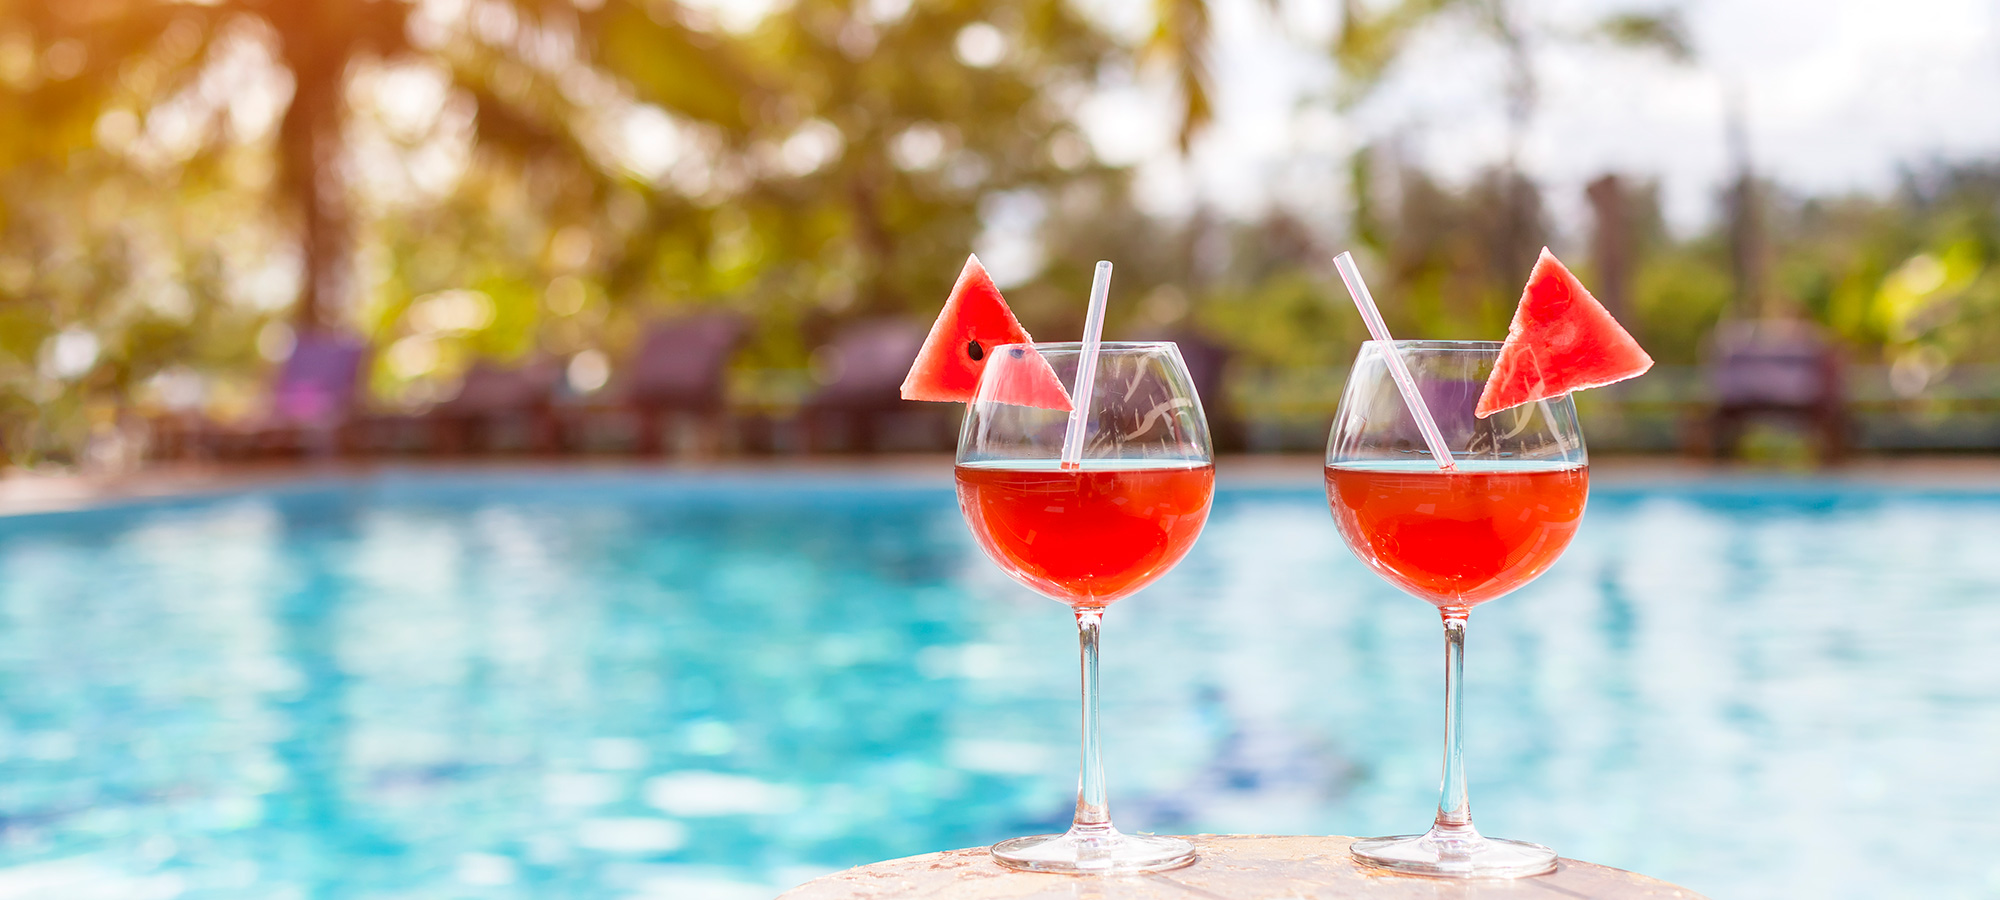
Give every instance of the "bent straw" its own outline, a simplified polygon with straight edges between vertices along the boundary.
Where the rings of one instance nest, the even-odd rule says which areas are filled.
[[[1104,317],[1108,299],[1108,288],[1113,266],[1110,261],[1099,261],[1096,266],[1090,296],[1077,374],[1071,394],[1072,406],[1067,424],[1061,457],[1062,469],[1072,469],[1080,465],[1085,428],[1084,417],[1094,386],[1097,360],[1099,356]]]
[[[1371,334],[1382,347],[1383,356],[1392,377],[1414,417],[1431,453],[1441,469],[1454,469],[1452,456],[1436,423],[1423,400],[1411,375],[1396,349],[1388,329],[1349,252],[1343,251],[1333,261]]]

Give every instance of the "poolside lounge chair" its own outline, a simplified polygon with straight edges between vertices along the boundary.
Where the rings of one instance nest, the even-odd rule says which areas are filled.
[[[562,447],[562,432],[552,404],[561,370],[547,359],[534,359],[521,366],[505,366],[482,358],[466,372],[457,395],[439,405],[424,417],[429,427],[431,450],[442,453],[458,453],[476,449],[492,450],[504,431],[520,431],[526,448],[532,452],[552,452]]]
[[[1811,323],[1786,319],[1725,323],[1717,328],[1712,341],[1712,351],[1707,373],[1713,399],[1704,427],[1707,453],[1719,456],[1733,454],[1749,422],[1772,417],[1800,422],[1818,437],[1822,458],[1833,462],[1846,453],[1848,424],[1840,350]]]
[[[747,332],[748,320],[739,313],[721,310],[693,314],[651,325],[624,368],[623,387],[617,403],[636,420],[635,450],[642,453],[661,453],[665,420],[674,416],[692,416],[701,431],[697,442],[712,448],[721,443],[721,434],[727,425],[726,375],[728,364]]]
[[[837,446],[850,451],[871,452],[881,447],[886,424],[914,421],[923,446],[929,449],[948,449],[953,442],[956,409],[937,404],[905,404],[900,397],[900,386],[925,339],[926,331],[920,324],[898,318],[860,322],[845,328],[815,353],[816,378],[821,385],[807,400],[801,412],[808,451],[823,451]],[[838,443],[828,440],[836,431],[842,437]]]
[[[1242,426],[1233,402],[1227,391],[1226,371],[1234,350],[1194,329],[1177,328],[1141,339],[1170,341],[1177,345],[1201,403],[1216,450],[1239,450],[1243,444]]]
[[[210,428],[194,441],[220,456],[331,455],[352,450],[362,375],[370,347],[354,336],[322,332],[300,334],[291,355],[281,365],[271,387],[267,409],[253,420],[231,427]]]

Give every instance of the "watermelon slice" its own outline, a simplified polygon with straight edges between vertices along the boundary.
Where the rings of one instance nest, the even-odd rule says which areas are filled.
[[[1494,369],[1484,387],[1474,414],[1480,418],[1521,404],[1563,395],[1572,391],[1602,386],[1638,376],[1653,366],[1652,358],[1545,246],[1524,289]]]
[[[1022,328],[976,256],[970,256],[900,389],[903,400],[966,402],[973,400],[989,353],[1000,344],[1031,344],[1031,336]],[[1008,404],[1069,411],[1070,400],[1054,371],[1032,348],[1021,348],[1025,354],[1034,354],[1037,365],[1008,367],[1009,381],[992,388],[992,399]]]

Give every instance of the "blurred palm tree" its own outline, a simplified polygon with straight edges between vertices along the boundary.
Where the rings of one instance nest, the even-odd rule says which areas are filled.
[[[1506,64],[1502,90],[1509,137],[1501,164],[1469,195],[1470,206],[1449,202],[1420,172],[1401,194],[1401,210],[1382,210],[1372,196],[1372,181],[1382,175],[1369,147],[1358,150],[1354,162],[1353,233],[1365,244],[1386,255],[1406,278],[1442,283],[1444,274],[1417,272],[1438,263],[1464,271],[1469,260],[1499,280],[1476,274],[1480,294],[1503,286],[1546,239],[1538,189],[1519,169],[1519,147],[1539,99],[1536,52],[1548,44],[1595,44],[1657,52],[1675,61],[1688,61],[1694,55],[1676,11],[1618,11],[1577,26],[1534,18],[1520,0],[1395,0],[1389,4],[1341,0],[1338,26],[1328,50],[1343,77],[1334,94],[1336,104],[1346,110],[1366,99],[1385,81],[1418,33],[1444,19],[1456,18],[1502,51]],[[1210,80],[1205,60],[1211,39],[1212,0],[1155,0],[1155,30],[1147,50],[1171,63],[1182,101],[1179,138],[1183,152],[1211,119]],[[1409,219],[1400,247],[1391,247],[1384,215]],[[1441,239],[1445,231],[1479,232],[1449,241]],[[1275,16],[1283,11],[1279,0],[1263,4]],[[1447,250],[1454,242],[1471,246]]]
[[[1062,0],[946,0],[913,4],[896,16],[883,16],[852,0],[800,0],[785,15],[769,17],[748,46],[792,111],[759,122],[758,135],[776,143],[780,155],[818,130],[837,138],[825,164],[778,172],[759,182],[750,196],[776,215],[770,233],[787,258],[813,260],[846,282],[831,304],[861,314],[910,311],[935,305],[941,281],[994,220],[1017,214],[1031,220],[1046,206],[1041,190],[1097,167],[1092,152],[1072,121],[1071,97],[1094,80],[1116,48]],[[797,228],[818,219],[822,229]]]
[[[757,326],[743,363],[759,367],[802,370],[809,350],[847,320],[932,309],[970,246],[983,244],[994,227],[1032,230],[1054,184],[1103,171],[1071,119],[1071,105],[1119,50],[1061,0],[921,0],[907,4],[799,0],[779,15],[732,21],[694,9],[615,1],[577,16],[573,64],[552,73],[469,38],[451,39],[425,57],[452,65],[454,90],[477,98],[478,150],[449,196],[370,219],[367,246],[388,252],[391,280],[371,283],[361,319],[365,329],[392,353],[405,339],[428,353],[421,374],[376,371],[378,395],[415,402],[446,388],[472,355],[510,357],[530,348],[561,357],[592,350],[615,360],[631,346],[646,322],[691,304],[724,304],[753,315]],[[462,287],[482,292],[496,314],[491,328],[434,341],[407,314],[428,295]],[[1032,275],[1031,260],[1001,267]]]
[[[1213,106],[1211,101],[1212,79],[1206,58],[1208,46],[1212,38],[1210,0],[1154,0],[1154,28],[1144,47],[1144,56],[1164,61],[1172,70],[1179,100],[1177,140],[1182,153],[1188,152],[1195,136],[1213,120]],[[1267,0],[1267,7],[1277,9],[1277,0]]]
[[[1508,70],[1504,91],[1510,125],[1509,168],[1518,150],[1519,135],[1533,112],[1538,92],[1533,55],[1536,45],[1549,42],[1589,42],[1656,50],[1679,62],[1692,59],[1692,50],[1677,12],[1617,11],[1576,29],[1530,19],[1519,0],[1396,0],[1387,4],[1340,0],[1340,23],[1328,49],[1345,79],[1338,92],[1345,106],[1362,100],[1379,85],[1417,33],[1438,19],[1455,14],[1466,17],[1481,36],[1498,44],[1506,54]],[[1183,152],[1212,118],[1212,81],[1206,59],[1212,38],[1210,5],[1219,0],[1154,0],[1154,28],[1145,48],[1148,54],[1170,64],[1180,96],[1179,139]],[[1265,0],[1264,6],[1275,15],[1282,11],[1282,0]]]
[[[1341,26],[1331,50],[1348,81],[1343,87],[1344,102],[1358,102],[1378,87],[1412,39],[1424,27],[1446,16],[1459,16],[1472,25],[1475,33],[1501,48],[1507,63],[1503,92],[1510,130],[1506,166],[1514,168],[1522,133],[1534,113],[1540,92],[1534,56],[1540,47],[1552,44],[1597,44],[1658,52],[1675,61],[1689,61],[1694,53],[1677,12],[1615,12],[1576,27],[1534,18],[1519,0],[1402,0],[1377,11],[1368,11],[1358,0],[1343,0]]]
[[[558,102],[561,92],[499,91],[495,82],[504,76],[556,78],[564,64],[578,65],[605,49],[613,71],[639,61],[631,50],[643,46],[656,58],[646,75],[675,82],[648,95],[681,115],[742,127],[742,101],[754,93],[717,42],[700,39],[671,15],[671,4],[624,2],[597,4],[590,11],[556,0],[481,0],[470,9],[467,42],[445,35],[412,28],[421,7],[410,0],[220,0],[204,3],[146,0],[63,2],[0,0],[0,21],[10,57],[27,60],[0,94],[0,113],[24,125],[0,145],[0,163],[52,160],[91,143],[95,124],[118,104],[131,104],[141,115],[175,99],[221,59],[226,36],[243,36],[263,46],[291,83],[276,124],[274,191],[296,220],[305,270],[293,316],[301,331],[329,327],[351,301],[353,224],[344,172],[349,81],[359,65],[423,59],[449,73],[454,88],[477,99],[474,140],[518,151],[580,153],[576,118]],[[218,127],[204,136],[205,151],[231,138]]]

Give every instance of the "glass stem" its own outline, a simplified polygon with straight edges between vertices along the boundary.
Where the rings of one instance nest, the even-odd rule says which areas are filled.
[[[1081,759],[1078,794],[1072,831],[1109,831],[1111,827],[1098,732],[1099,682],[1099,634],[1102,610],[1077,608],[1076,617],[1079,633],[1081,683]]]
[[[1475,837],[1470,812],[1463,758],[1464,747],[1461,694],[1463,671],[1465,631],[1469,613],[1469,608],[1445,608],[1442,615],[1447,645],[1446,672],[1445,746],[1441,784],[1441,794],[1433,834]]]

